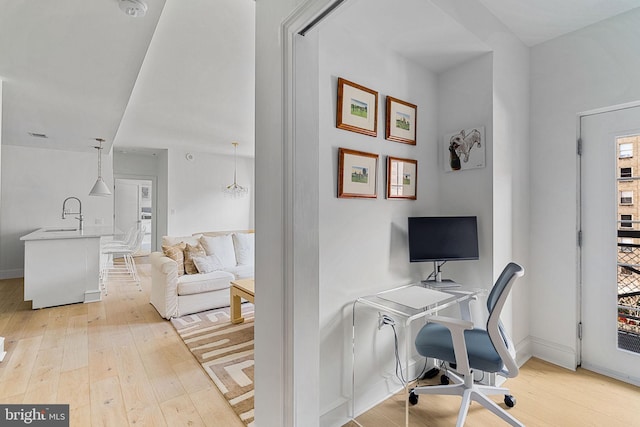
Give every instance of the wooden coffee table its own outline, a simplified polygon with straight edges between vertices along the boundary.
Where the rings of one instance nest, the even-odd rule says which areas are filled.
[[[244,318],[242,317],[241,306],[241,300],[242,298],[254,304],[254,295],[255,289],[254,278],[249,279],[242,279],[231,281],[230,294],[230,312],[231,322],[235,324],[244,322]]]

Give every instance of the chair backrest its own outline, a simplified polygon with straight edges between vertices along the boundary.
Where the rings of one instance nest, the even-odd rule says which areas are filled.
[[[126,233],[123,239],[123,242],[128,246],[129,246],[134,242],[136,234],[135,234],[138,228],[138,223],[136,223],[130,227],[129,228]]]
[[[146,226],[142,225],[137,231],[135,234],[135,238],[131,243],[128,248],[134,253],[138,252],[140,250],[146,231]]]
[[[518,374],[519,369],[513,356],[510,351],[511,341],[504,330],[500,321],[500,315],[504,306],[508,296],[516,279],[524,275],[524,268],[517,264],[512,262],[505,267],[495,283],[487,299],[487,304],[489,315],[486,328],[495,349],[501,357],[505,367],[501,373],[508,377],[514,377]]]

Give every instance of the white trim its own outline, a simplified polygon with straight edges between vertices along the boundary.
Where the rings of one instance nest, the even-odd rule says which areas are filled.
[[[296,58],[310,54],[314,58],[318,57],[317,47],[303,52],[297,50],[297,40],[301,42],[299,32],[331,6],[334,0],[309,0],[298,7],[281,24],[282,56],[282,128],[283,144],[282,148],[283,234],[283,359],[283,427],[306,426],[318,426],[320,422],[319,400],[319,267],[317,263],[318,241],[318,181],[307,181],[307,176],[313,176],[308,167],[318,168],[317,131],[314,140],[301,138],[319,119],[311,113],[296,116],[297,87],[304,88],[301,80],[314,78],[303,73],[298,76]],[[309,154],[310,143],[316,147]],[[316,263],[309,264],[315,254]],[[311,103],[307,97],[305,104]]]
[[[9,279],[20,278],[24,277],[24,269],[8,269],[6,270],[0,270],[0,280]]]
[[[582,323],[583,317],[583,305],[582,301],[583,291],[582,264],[582,250],[581,245],[577,244],[577,249],[576,253],[577,257],[576,288],[577,292],[576,299],[576,308],[577,320],[575,337],[576,343],[575,359],[574,366],[584,366],[583,361],[583,357],[582,340],[578,333],[578,325]],[[633,101],[584,111],[576,114],[576,140],[580,142],[580,150],[582,150],[582,118],[595,115],[609,113],[622,110],[640,107],[640,101]],[[582,233],[582,152],[577,155],[576,201],[577,223],[577,228],[576,232]],[[619,148],[616,146],[616,153],[619,153]],[[558,363],[562,366],[568,367],[568,366]],[[569,369],[575,369],[575,367],[569,367]],[[553,360],[545,359],[554,363]]]
[[[578,119],[585,116],[595,115],[605,113],[626,109],[632,108],[640,106],[640,100],[631,102],[604,107],[598,108],[591,110],[584,111],[577,114]]]
[[[5,339],[4,337],[0,337],[0,362],[2,362],[7,353],[4,349],[4,343]]]
[[[574,371],[578,365],[576,352],[571,348],[567,346],[557,344],[550,341],[534,337],[530,337],[531,344],[532,356],[539,358],[546,361]]]
[[[588,363],[582,364],[582,368],[595,372],[614,379],[640,387],[640,378],[632,376],[621,374],[621,373],[602,366],[594,365]]]
[[[526,338],[522,340],[515,345],[516,355],[515,359],[518,367],[522,367],[532,356],[532,343],[530,337],[526,337]]]

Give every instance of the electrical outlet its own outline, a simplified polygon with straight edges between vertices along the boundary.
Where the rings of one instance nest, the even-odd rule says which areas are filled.
[[[378,329],[380,330],[385,325],[394,325],[395,323],[394,319],[390,316],[389,315],[378,312]]]
[[[379,330],[384,326],[383,317],[382,313],[378,312],[378,328]]]

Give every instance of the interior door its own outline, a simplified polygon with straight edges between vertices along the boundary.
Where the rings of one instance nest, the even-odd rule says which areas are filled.
[[[117,230],[124,233],[131,227],[140,224],[140,208],[139,185],[133,180],[116,178],[115,180],[114,203],[114,223]]]
[[[581,362],[583,367],[636,384],[640,383],[640,321],[638,300],[640,293],[640,138],[640,107],[631,107],[581,117],[580,132],[582,141],[581,172],[581,222],[582,238],[581,261]]]

